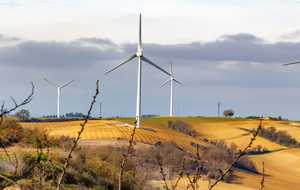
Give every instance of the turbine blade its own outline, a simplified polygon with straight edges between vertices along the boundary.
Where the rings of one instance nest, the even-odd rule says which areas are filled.
[[[169,82],[171,79],[168,80],[157,88],[157,90]]]
[[[59,87],[60,89],[74,81],[75,79],[71,81],[70,81]]]
[[[170,76],[171,76],[170,73],[167,72],[152,62],[145,57],[143,56],[142,55],[141,59],[146,62],[150,64],[163,72]]]
[[[46,79],[44,78],[42,78],[51,84],[55,87],[58,88],[58,87]]]
[[[139,35],[138,48],[138,52],[142,52],[143,51],[142,46],[141,31],[141,15],[140,13],[139,24]]]
[[[137,58],[136,54],[131,55],[128,59],[127,59],[121,63],[111,69],[104,74],[106,74],[112,71],[126,63],[131,60],[135,58],[136,56]]]
[[[188,86],[174,79],[173,80],[179,84],[183,85],[184,86],[188,87]]]
[[[300,63],[300,59],[299,61],[292,62],[281,65],[284,66],[295,64]]]
[[[173,76],[172,67],[172,63],[170,58],[170,72],[171,76]]]

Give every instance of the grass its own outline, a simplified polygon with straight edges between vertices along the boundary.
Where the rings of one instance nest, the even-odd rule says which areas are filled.
[[[235,118],[217,117],[144,117],[146,118],[141,118],[141,122],[144,123],[154,124],[161,125],[165,127],[167,126],[167,122],[170,120],[174,121],[179,120],[181,120],[191,125],[206,123],[213,123],[226,122],[239,121],[243,121],[246,119],[239,118]],[[135,120],[135,118],[113,118],[114,120],[121,121],[129,121],[134,122]]]

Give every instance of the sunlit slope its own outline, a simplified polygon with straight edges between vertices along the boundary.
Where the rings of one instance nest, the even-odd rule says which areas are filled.
[[[154,144],[158,142],[164,142],[174,140],[178,145],[181,148],[192,153],[196,153],[196,148],[190,145],[191,142],[194,142],[204,146],[210,146],[210,144],[203,141],[199,139],[193,138],[189,136],[171,129],[166,128],[158,125],[152,124],[144,124],[141,129],[137,129],[134,137],[134,141],[140,142],[144,142]],[[132,134],[133,128],[129,127],[125,127],[122,123],[116,121],[108,120],[90,120],[86,125],[83,133],[82,134],[81,139],[90,140],[116,140],[120,138],[124,140],[129,140]],[[73,121],[69,122],[61,122],[39,123],[22,123],[23,128],[32,127],[36,127],[48,130],[50,131],[50,135],[63,135],[72,137],[76,137],[81,127],[80,125],[83,121]]]
[[[199,138],[206,138],[209,140],[225,140],[229,144],[233,141],[238,147],[238,149],[242,149],[249,144],[250,140],[253,136],[252,134],[242,129],[246,129],[250,130],[253,129],[257,129],[258,125],[259,125],[259,121],[255,120],[249,121],[248,119],[243,121],[214,122],[198,124],[194,125],[195,130],[199,133]],[[285,147],[271,142],[261,137],[257,137],[253,144],[253,146],[261,145],[269,150],[274,150],[283,148]],[[276,126],[278,122],[267,121],[263,121],[262,125],[263,127]]]
[[[257,182],[256,187],[256,188],[244,186],[240,184],[234,184],[226,183],[221,181],[212,189],[217,190],[257,190],[260,186],[260,181]],[[198,186],[198,190],[207,190],[209,181],[208,181],[206,176],[201,176],[197,183],[199,187]],[[189,184],[190,184],[189,180],[185,175],[178,183],[176,189],[186,189]],[[165,186],[165,185],[164,181],[151,181],[150,183],[155,187],[161,187]],[[172,180],[167,181],[168,186],[169,188],[175,185],[178,179],[179,178],[174,176],[172,179]],[[215,181],[216,180],[211,180],[210,184],[213,184]],[[189,186],[188,190],[192,190],[194,188],[190,187]]]
[[[250,158],[255,164],[260,173],[262,173],[262,162],[266,163],[265,164],[265,183],[266,189],[278,190],[287,189],[300,189],[300,149],[287,149],[281,151],[265,154],[260,155],[250,156]],[[234,182],[240,182],[246,185],[251,187],[251,185],[254,182],[252,181],[261,180],[261,177],[253,177],[253,175],[248,175],[241,172],[237,174],[240,179]],[[253,178],[253,180],[250,179]]]
[[[192,117],[156,117],[154,118],[142,118],[142,129],[138,129],[135,137],[136,141],[152,143],[153,144],[161,140],[161,142],[174,140],[180,147],[191,152],[195,152],[195,148],[190,145],[190,141],[206,146],[211,145],[200,140],[205,138],[209,140],[224,140],[229,144],[233,142],[238,145],[238,149],[243,149],[249,142],[253,135],[242,129],[247,129],[249,130],[258,128],[259,120],[236,119],[230,118],[214,118]],[[115,140],[118,138],[129,139],[133,129],[129,127],[125,127],[116,121],[110,120],[93,120],[88,122],[87,126],[82,136],[82,139],[91,139],[95,140],[100,139],[111,139]],[[77,136],[77,132],[80,128],[80,121],[75,121],[71,122],[36,123],[24,123],[23,126],[36,126],[44,128],[51,131],[51,134],[63,134],[73,137]],[[266,128],[272,126],[276,127],[279,130],[285,130],[293,137],[300,142],[300,127],[297,125],[287,125],[289,122],[281,122],[277,121],[263,120],[262,126]],[[175,121],[179,119],[193,126],[197,133],[197,139],[193,138],[189,136],[166,127],[169,120]],[[257,139],[252,146],[262,145],[262,148],[266,148],[269,150],[275,150],[285,148],[285,147],[269,141],[263,138],[257,137]],[[121,121],[133,125],[134,118],[117,118]],[[143,128],[153,129],[156,132],[145,130]]]
[[[176,120],[181,120],[193,126],[196,132],[197,132],[196,137],[200,139],[204,139],[205,138],[211,141],[214,140],[225,140],[229,146],[232,141],[238,146],[238,149],[242,149],[246,147],[249,143],[253,135],[243,129],[251,130],[254,129],[256,130],[260,122],[259,120],[252,120],[236,118],[226,118],[192,117],[157,117],[155,118],[142,118],[142,124],[143,122],[147,125],[151,124],[161,126],[161,130],[166,130],[165,126],[166,127],[169,120],[175,121]],[[300,141],[300,127],[294,126],[286,125],[287,122],[275,121],[264,119],[262,122],[262,126],[266,128],[273,126],[281,130],[286,130],[291,135],[295,138]],[[269,141],[263,138],[257,137],[257,139],[252,146],[262,145],[262,148],[266,148],[269,150],[275,150],[285,148],[285,147]],[[133,122],[134,118],[118,118],[125,122]]]

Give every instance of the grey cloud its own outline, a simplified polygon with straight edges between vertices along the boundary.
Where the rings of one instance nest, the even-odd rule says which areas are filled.
[[[1,59],[0,64],[21,65],[36,67],[47,67],[45,68],[54,67],[88,67],[93,65],[97,63],[102,60],[110,60],[118,58],[120,53],[114,50],[110,49],[106,49],[102,50],[98,48],[94,47],[84,46],[74,43],[62,43],[53,41],[51,42],[42,42],[28,41],[19,44],[15,46],[9,46],[0,48],[0,53]],[[104,39],[104,44],[106,44],[110,41]],[[100,40],[97,41],[100,43]]]
[[[211,42],[204,43],[198,42],[187,44],[168,45],[150,44],[144,44],[144,49],[148,49],[148,54],[164,57],[191,60],[225,61],[235,61],[258,62],[262,62],[269,63],[273,62],[280,63],[284,63],[300,59],[299,51],[300,47],[300,43],[285,42],[271,43],[257,43],[257,41],[262,41],[259,38],[237,34],[226,38],[222,41],[218,40]]]
[[[235,35],[227,35],[221,36],[222,40],[218,40],[204,43],[199,42],[195,42],[188,44],[164,45],[156,44],[143,44],[144,48],[144,55],[155,63],[158,60],[163,60],[167,66],[169,59],[191,60],[198,61],[238,61],[243,62],[284,63],[300,59],[299,51],[300,47],[300,43],[285,42],[271,43],[261,43],[263,40],[251,34],[237,34]],[[15,46],[8,46],[0,48],[0,55],[1,57],[0,64],[20,65],[24,65],[36,67],[44,67],[49,68],[58,66],[61,67],[88,67],[102,62],[115,64],[125,59],[137,51],[137,44],[129,44],[129,43],[118,45],[108,39],[90,38],[82,38],[69,42],[39,42],[31,41],[23,42]],[[81,45],[87,43],[95,46]],[[98,48],[97,46],[103,47]]]
[[[298,31],[294,31],[294,32],[281,35],[280,37],[283,39],[291,40],[296,39],[300,37],[300,30],[296,30]]]
[[[245,33],[238,33],[240,34],[232,35],[224,35],[219,38],[222,40],[232,41],[249,42],[260,42],[258,43],[264,42],[264,40],[255,36],[251,34]]]
[[[71,44],[75,44],[80,45],[86,43],[92,45],[97,45],[103,47],[108,48],[112,47],[110,48],[116,47],[116,44],[112,42],[112,41],[107,38],[103,39],[102,38],[98,38],[92,37],[94,38],[80,38],[72,42],[71,43]]]
[[[0,41],[3,42],[13,42],[21,40],[20,38],[13,37],[9,37],[5,36],[2,34],[0,34]]]

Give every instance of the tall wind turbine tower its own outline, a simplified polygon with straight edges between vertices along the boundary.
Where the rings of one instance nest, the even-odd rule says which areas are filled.
[[[139,60],[138,65],[138,74],[137,93],[137,98],[136,113],[137,125],[138,129],[140,127],[141,115],[141,78],[142,64],[142,60],[157,68],[158,69],[167,74],[170,75],[170,74],[161,68],[157,65],[150,61],[150,60],[143,56],[142,42],[141,35],[141,15],[140,13],[139,24],[139,33],[138,46],[138,50],[136,53],[132,55],[124,61],[119,64],[111,69],[104,74],[106,74],[112,71],[126,63],[131,60],[137,57],[138,57]]]
[[[58,91],[57,94],[58,92],[57,97],[57,118],[61,117],[60,116],[60,92],[61,88],[62,88],[67,85],[74,81],[75,79],[66,83],[63,85],[59,87],[58,87],[46,79],[44,77],[44,81],[45,80],[51,84],[55,87],[56,87]]]
[[[160,86],[156,89],[158,89],[165,85],[166,84],[170,81],[171,83],[171,91],[170,106],[170,116],[173,116],[173,85],[174,81],[177,82],[177,83],[187,87],[187,86],[181,83],[173,78],[172,65],[171,59],[170,61],[170,75],[171,73],[170,77],[171,76],[169,80],[168,80]]]

